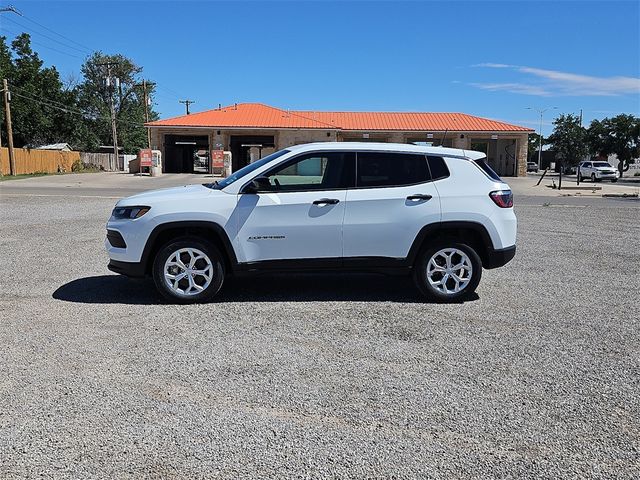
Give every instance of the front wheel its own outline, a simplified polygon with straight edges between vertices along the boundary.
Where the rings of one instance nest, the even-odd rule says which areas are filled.
[[[219,292],[224,280],[224,260],[218,249],[208,242],[196,237],[182,237],[168,242],[157,252],[153,265],[153,278],[157,289],[167,300],[181,304],[206,302],[211,299]]]
[[[615,183],[619,180],[617,178],[615,179],[610,180],[613,182],[611,183]]]
[[[452,239],[439,241],[425,248],[418,257],[414,269],[414,281],[419,291],[427,298],[439,302],[455,302],[465,298],[475,291],[480,281],[482,272],[482,263],[476,251],[468,245]]]

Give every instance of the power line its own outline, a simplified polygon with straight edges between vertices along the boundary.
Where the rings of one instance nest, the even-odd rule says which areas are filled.
[[[26,20],[42,28],[47,31],[81,47],[88,52],[92,53],[97,50],[91,48],[64,35],[19,12],[13,9],[11,11],[19,15]],[[155,87],[170,93],[172,100],[183,98],[185,96],[170,88],[155,82]],[[83,60],[83,57],[59,50],[32,40],[32,43],[51,50]],[[159,95],[161,96],[167,99],[167,95]],[[41,35],[45,35],[39,32],[35,32]],[[76,48],[69,45],[67,46],[71,48]],[[156,89],[155,95],[159,94]],[[57,43],[64,45],[61,41]],[[14,23],[19,24],[19,23],[14,21]]]
[[[37,31],[21,23],[10,17],[6,17],[6,19],[19,26],[25,29],[30,31],[35,34],[43,37],[58,43],[64,47],[72,49],[83,54],[92,53],[92,50],[84,48],[78,48],[63,42],[55,38]]]
[[[42,97],[37,98],[23,93],[13,92],[14,95],[49,107],[67,113],[79,115],[94,120],[99,120],[110,121],[110,118],[102,115],[85,112],[67,107],[63,104],[49,99],[42,99]],[[143,128],[145,124],[141,123],[133,122],[121,119],[117,121],[120,123],[129,124],[138,127]],[[11,88],[15,89],[18,88],[12,85]],[[18,90],[24,91],[22,88]]]
[[[23,14],[19,14],[24,18],[29,21],[54,34],[69,41],[70,42],[79,46],[92,53],[94,50],[70,38],[65,36],[38,22]]]
[[[32,39],[31,38],[30,42],[43,48],[45,48],[63,54],[76,58],[80,59],[84,58],[77,55],[57,49],[53,47],[46,45]],[[8,32],[16,36],[20,35],[21,34],[14,31],[10,30],[9,30],[4,27],[1,29]]]
[[[156,86],[165,91],[171,94],[173,98],[180,98],[185,96],[177,92],[176,91],[164,86],[156,84]]]

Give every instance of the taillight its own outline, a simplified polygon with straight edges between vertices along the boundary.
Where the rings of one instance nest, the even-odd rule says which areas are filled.
[[[513,195],[511,190],[499,190],[497,191],[492,191],[489,195],[496,205],[502,208],[509,208],[513,207]]]

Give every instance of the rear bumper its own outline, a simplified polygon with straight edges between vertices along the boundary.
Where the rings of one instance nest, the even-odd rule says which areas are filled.
[[[107,267],[110,271],[130,277],[134,277],[139,278],[145,276],[145,269],[143,264],[138,262],[127,262],[112,260],[110,260]]]
[[[515,245],[502,249],[490,249],[486,256],[486,260],[483,264],[484,269],[490,269],[497,268],[503,266],[513,259],[515,255],[516,251],[516,246]]]

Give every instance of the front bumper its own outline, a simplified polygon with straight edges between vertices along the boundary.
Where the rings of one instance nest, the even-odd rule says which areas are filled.
[[[596,178],[603,179],[614,179],[618,178],[618,174],[616,173],[601,172],[597,172],[596,174]]]
[[[111,259],[107,267],[110,271],[130,277],[139,278],[146,276],[145,268],[143,264],[138,262],[127,262],[119,261]]]
[[[486,269],[490,269],[497,268],[503,266],[513,259],[515,255],[516,251],[516,247],[514,244],[513,246],[501,249],[490,249],[487,253],[483,266]]]

